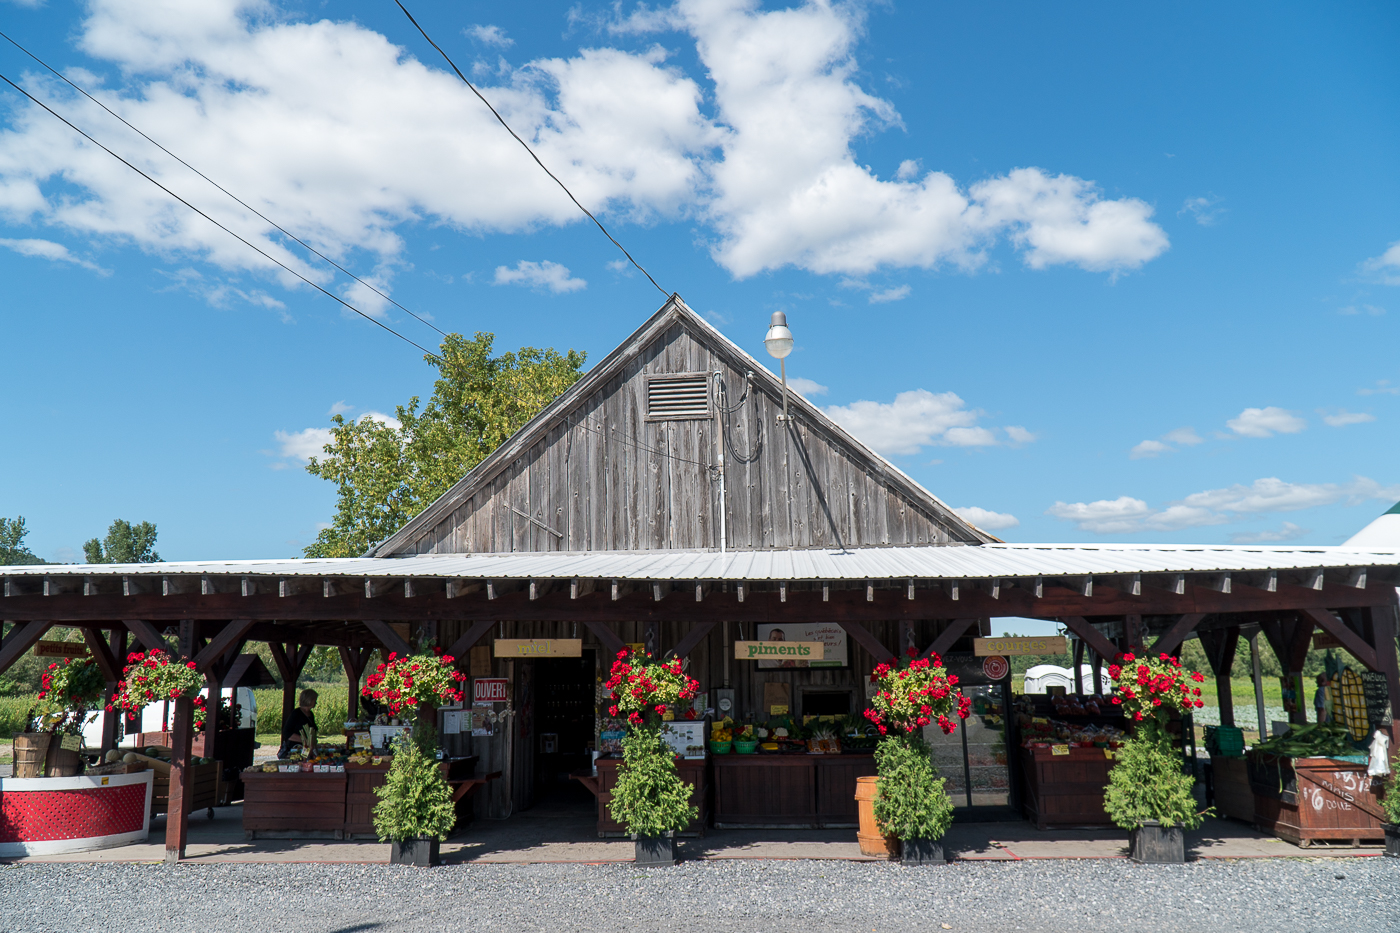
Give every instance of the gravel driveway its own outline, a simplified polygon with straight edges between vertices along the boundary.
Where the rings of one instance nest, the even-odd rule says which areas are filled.
[[[919,930],[1035,931],[1042,933],[1152,929],[1219,932],[1395,931],[1400,928],[1400,860],[1374,859],[1283,859],[1197,862],[1182,866],[1140,866],[1121,860],[1053,860],[1012,863],[955,863],[941,867],[907,869],[892,864],[812,861],[690,862],[668,870],[640,871],[628,865],[468,865],[422,870],[375,865],[280,864],[182,866],[35,864],[0,865],[0,916],[7,931],[26,933],[138,930],[185,931],[252,930],[346,933],[365,931],[611,931],[870,931]]]

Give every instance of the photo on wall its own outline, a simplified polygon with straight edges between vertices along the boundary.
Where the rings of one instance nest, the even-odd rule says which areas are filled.
[[[840,668],[848,665],[846,631],[835,623],[761,623],[756,625],[756,640],[768,642],[776,641],[821,642],[824,647],[824,656],[822,661],[811,661],[791,659],[756,660],[758,669],[806,668]]]

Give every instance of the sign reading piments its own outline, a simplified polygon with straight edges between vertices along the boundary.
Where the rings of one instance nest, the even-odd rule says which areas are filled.
[[[474,682],[473,695],[475,703],[506,702],[508,698],[507,693],[507,678],[476,678]]]
[[[1062,636],[1048,636],[1046,637],[1020,637],[978,638],[974,639],[974,655],[982,657],[990,656],[1061,655],[1067,652],[1066,638]]]
[[[85,644],[78,642],[56,641],[39,641],[35,647],[35,655],[39,657],[60,658],[71,658],[86,657],[90,654]]]
[[[582,639],[496,639],[494,643],[494,653],[496,658],[567,657],[581,658],[582,650]]]
[[[739,660],[786,660],[821,661],[824,657],[825,645],[821,642],[755,641],[737,641],[735,645],[735,658]]]

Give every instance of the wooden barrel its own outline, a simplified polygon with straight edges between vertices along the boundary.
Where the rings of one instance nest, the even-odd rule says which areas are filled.
[[[891,858],[898,857],[900,849],[897,837],[883,835],[879,831],[874,812],[874,802],[878,794],[877,784],[878,776],[862,776],[856,778],[855,798],[857,802],[859,817],[858,839],[860,850],[864,855]]]
[[[45,763],[46,755],[52,736],[48,733],[14,733],[13,738],[13,755],[12,776],[18,778],[36,778],[45,776]]]
[[[82,773],[85,763],[82,757],[78,752],[62,748],[61,742],[51,741],[48,746],[45,759],[45,772],[47,777],[67,777],[76,776]]]

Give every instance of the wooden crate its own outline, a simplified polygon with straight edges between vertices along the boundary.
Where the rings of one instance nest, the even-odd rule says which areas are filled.
[[[243,828],[247,838],[290,838],[319,836],[343,839],[346,819],[347,772],[305,772],[283,773],[245,772],[242,776],[244,781]]]
[[[189,766],[191,773],[190,791],[191,797],[188,812],[192,814],[201,809],[210,809],[219,805],[221,761],[215,761],[205,764],[193,764]],[[170,774],[153,768],[152,815],[168,812]]]
[[[1022,748],[1020,752],[1020,763],[1025,787],[1024,806],[1026,817],[1042,830],[1052,825],[1065,826],[1113,826],[1103,804],[1109,769],[1115,764],[1101,748],[1069,748],[1066,755],[1055,755],[1051,748]]]
[[[1249,758],[1249,774],[1255,797],[1255,823],[1259,829],[1303,847],[1322,841],[1357,846],[1364,841],[1380,842],[1384,837],[1384,814],[1365,764],[1322,758],[1293,759],[1251,751]]]
[[[1218,815],[1235,819],[1254,824],[1256,807],[1253,790],[1250,785],[1246,761],[1243,757],[1235,758],[1211,755],[1214,795],[1214,805]]]

